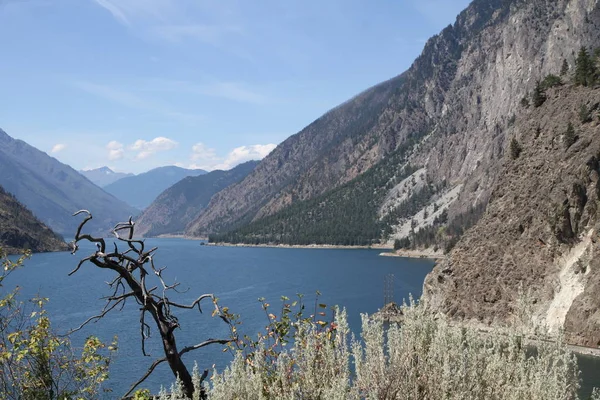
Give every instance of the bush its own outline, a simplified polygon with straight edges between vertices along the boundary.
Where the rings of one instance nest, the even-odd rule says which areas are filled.
[[[575,143],[577,139],[573,125],[570,121],[566,130],[563,137],[563,141],[565,148],[566,149],[567,149]]]
[[[592,117],[591,113],[585,104],[581,104],[580,108],[579,113],[580,122],[584,124],[592,121]]]
[[[38,400],[71,399],[97,399],[102,383],[108,379],[108,369],[110,357],[105,353],[116,349],[116,344],[108,348],[95,337],[87,337],[80,356],[76,355],[68,339],[59,337],[52,331],[50,319],[43,307],[47,299],[40,298],[32,299],[33,311],[27,310],[24,303],[17,300],[18,291],[6,293],[2,290],[5,279],[16,269],[21,267],[28,254],[14,262],[8,259],[0,247],[0,263],[2,270],[0,277],[0,398],[5,399]]]
[[[511,139],[510,146],[510,154],[512,159],[517,159],[520,155],[522,151],[522,147],[518,141],[514,137]]]
[[[561,341],[540,343],[536,355],[531,354],[517,329],[511,329],[503,334],[496,332],[482,333],[474,328],[452,326],[447,320],[433,315],[423,306],[412,303],[402,308],[403,318],[401,325],[393,324],[388,325],[381,320],[362,315],[361,340],[350,339],[345,311],[337,312],[333,323],[324,331],[315,321],[300,325],[293,347],[283,350],[274,358],[267,358],[263,347],[259,347],[250,361],[239,351],[229,367],[222,373],[214,372],[208,394],[210,400],[233,399],[423,399],[515,399],[552,400],[576,398],[578,386],[578,371],[575,357]],[[355,366],[353,375],[350,368],[352,361]]]
[[[532,95],[532,100],[533,104],[536,108],[541,106],[546,101],[547,97],[544,88],[543,89],[541,82],[540,84],[539,80],[534,89]]]
[[[554,87],[561,86],[563,83],[560,77],[557,76],[552,74],[548,74],[541,83],[541,86],[542,90],[546,90]]]

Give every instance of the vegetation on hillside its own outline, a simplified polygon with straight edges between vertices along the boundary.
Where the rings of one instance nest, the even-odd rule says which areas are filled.
[[[61,237],[53,232],[45,225],[36,218],[33,213],[20,203],[14,196],[6,192],[0,185],[0,245],[7,253],[16,253],[26,249],[35,252],[66,250],[66,245]]]
[[[237,229],[227,232],[209,235],[209,241],[216,243],[221,242],[255,244],[291,244],[306,245],[310,244],[369,245],[379,242],[384,233],[385,223],[379,219],[378,210],[387,192],[394,186],[413,173],[417,169],[406,164],[406,158],[415,145],[425,134],[421,133],[410,137],[393,153],[363,174],[349,182],[322,195],[309,200],[296,202],[286,209]]]

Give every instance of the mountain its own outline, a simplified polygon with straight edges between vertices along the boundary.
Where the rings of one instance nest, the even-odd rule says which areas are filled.
[[[450,255],[427,279],[424,298],[432,309],[459,319],[487,324],[514,319],[520,306],[519,287],[532,302],[537,321],[549,330],[565,329],[569,342],[600,345],[600,320],[598,299],[593,296],[600,286],[596,265],[598,173],[597,123],[577,119],[584,108],[594,121],[600,109],[595,90],[575,87],[584,71],[593,71],[600,60],[593,46],[600,42],[600,6],[598,0],[475,0],[443,31],[429,40],[420,56],[406,72],[359,95],[324,115],[276,148],[247,178],[215,195],[207,207],[186,230],[193,235],[212,233],[211,240],[253,243],[331,243],[348,244],[395,243],[401,247],[443,247]],[[580,63],[581,48],[586,48],[592,59]]]
[[[456,22],[428,41],[422,53],[405,73],[366,91],[329,112],[277,147],[247,178],[216,195],[207,208],[188,228],[188,234],[222,233],[244,241],[279,241],[290,243],[307,240],[327,240],[332,227],[343,225],[347,230],[343,237],[334,238],[335,243],[367,243],[407,238],[413,230],[434,225],[436,218],[457,232],[474,223],[485,208],[502,163],[506,128],[520,108],[520,100],[533,90],[537,81],[550,74],[558,74],[564,61],[574,67],[575,55],[580,46],[594,44],[598,38],[596,1],[575,0],[567,1],[477,0],[458,16]],[[344,210],[357,210],[361,216],[361,221],[345,219]],[[293,222],[301,222],[303,228],[295,233],[285,229]],[[381,172],[365,174],[376,167]]]
[[[123,178],[135,175],[131,173],[120,173],[112,171],[109,167],[104,166],[99,168],[87,170],[80,170],[79,172],[95,184],[100,187],[104,187]]]
[[[227,187],[240,181],[253,171],[258,163],[257,161],[250,161],[239,165],[228,171],[216,170],[203,175],[185,178],[163,191],[150,206],[146,208],[136,222],[136,233],[143,236],[157,236],[163,234],[183,234],[187,224],[195,218],[206,206],[214,195]]]
[[[72,217],[73,212],[82,209],[89,209],[95,218],[89,223],[90,232],[106,234],[117,222],[125,220],[131,215],[135,215],[135,210],[98,187],[73,169],[20,140],[15,140],[0,129],[0,186],[13,195],[42,221],[57,233],[70,237],[74,235],[80,219]]]
[[[40,221],[13,196],[6,192],[0,185],[0,247],[7,253],[17,253],[24,249],[28,249],[34,252],[43,252],[67,250],[67,246],[63,239]]]
[[[107,192],[136,208],[142,210],[149,206],[156,198],[161,193],[166,189],[186,177],[206,174],[206,171],[198,169],[193,170],[172,166],[166,166],[153,169],[147,172],[121,179],[104,187]]]

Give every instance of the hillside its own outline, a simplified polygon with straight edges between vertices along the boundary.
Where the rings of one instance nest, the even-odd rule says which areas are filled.
[[[214,195],[227,187],[240,181],[253,171],[258,163],[257,161],[250,161],[239,165],[228,171],[216,170],[203,175],[185,178],[178,182],[161,193],[153,203],[145,209],[136,222],[136,234],[149,237],[165,234],[182,234],[187,224],[197,216],[206,206]]]
[[[135,215],[135,210],[98,187],[73,169],[20,140],[15,140],[0,129],[0,186],[13,195],[39,218],[43,222],[56,232],[69,237],[74,234],[79,220],[72,217],[73,212],[82,209],[89,209],[94,214],[94,220],[89,225],[94,233],[106,233],[118,222],[126,219],[131,215]]]
[[[336,108],[281,144],[243,181],[219,193],[186,231],[191,235],[211,234],[216,241],[303,243],[307,242],[364,243],[400,240],[407,246],[416,243],[451,248],[463,232],[481,217],[503,164],[506,133],[521,106],[520,102],[547,74],[558,74],[564,62],[573,69],[577,50],[583,45],[588,47],[600,39],[600,18],[597,1],[577,0],[563,1],[477,0],[458,16],[456,22],[428,41],[421,55],[405,73],[370,89]]]
[[[0,247],[7,253],[17,253],[23,250],[28,249],[34,252],[63,251],[67,249],[67,245],[61,237],[53,232],[45,225],[35,218],[33,214],[0,186]]]
[[[79,172],[95,184],[100,187],[104,187],[123,178],[133,176],[133,174],[129,173],[121,173],[115,172],[108,167],[107,166],[88,170],[80,170]]]
[[[166,166],[153,169],[147,172],[132,176],[123,178],[104,187],[104,190],[137,209],[142,210],[149,206],[164,190],[186,177],[206,174],[206,171],[198,169],[196,170],[187,169],[174,166]]]
[[[425,283],[424,297],[431,308],[460,320],[475,321],[486,324],[503,322],[516,316],[520,284],[530,299],[535,324],[555,332],[564,327],[569,342],[596,347],[600,344],[600,299],[598,293],[600,282],[600,249],[597,244],[600,230],[600,141],[599,130],[600,90],[566,86],[547,90],[548,99],[540,108],[528,107],[516,116],[515,124],[506,133],[519,144],[520,151],[510,152],[510,145],[497,183],[494,187],[486,212],[479,223],[466,233],[446,261],[438,264]],[[569,134],[569,122],[573,125],[574,137]]]

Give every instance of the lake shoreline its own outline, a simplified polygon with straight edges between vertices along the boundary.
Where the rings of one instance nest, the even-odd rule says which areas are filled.
[[[295,249],[363,249],[386,250],[392,249],[391,246],[383,245],[357,246],[331,245],[319,245],[315,244],[307,245],[291,245],[281,244],[277,245],[271,244],[245,244],[241,243],[237,244],[231,243],[206,243],[205,246],[228,247],[243,247],[270,248]]]
[[[422,250],[399,250],[391,252],[384,252],[380,254],[380,256],[391,257],[412,258],[416,258],[437,260],[441,260],[447,258],[444,254],[440,252],[436,252],[431,249],[426,249]]]

